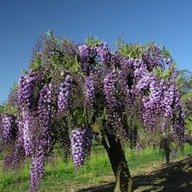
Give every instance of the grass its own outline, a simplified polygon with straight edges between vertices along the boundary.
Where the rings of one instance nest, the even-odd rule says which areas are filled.
[[[75,170],[71,160],[70,160],[68,164],[64,163],[62,158],[58,157],[54,163],[48,163],[45,167],[45,177],[41,182],[39,192],[46,192],[65,191],[63,190],[74,186],[75,188],[80,187],[85,185],[88,186],[94,184],[100,184],[105,183],[107,178],[113,179],[113,175],[109,161],[107,155],[102,147],[98,146],[99,147],[94,147],[90,158],[81,169]],[[4,192],[8,192],[13,191],[22,192],[29,191],[29,165],[25,163],[25,166],[19,171],[15,173],[13,172],[8,172],[4,173],[0,165],[0,191]],[[149,148],[139,152],[134,152],[127,149],[126,151],[126,155],[131,173],[137,172],[138,174],[142,174],[142,169],[154,163],[165,161],[159,151],[160,150],[154,150]],[[181,159],[183,155],[189,154],[192,150],[191,146],[186,144],[183,152],[179,151],[177,155],[177,159]]]

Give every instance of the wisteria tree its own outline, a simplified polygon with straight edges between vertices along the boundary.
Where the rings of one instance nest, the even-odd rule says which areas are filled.
[[[12,114],[6,113],[2,115],[1,128],[3,150],[9,150],[3,161],[4,167],[8,169],[12,167],[18,168],[23,163],[26,158],[30,159],[31,165],[30,177],[31,179],[31,192],[38,191],[39,181],[44,177],[44,164],[56,145],[62,148],[66,161],[71,153],[75,167],[83,166],[85,159],[90,153],[93,136],[93,128],[96,127],[102,138],[102,143],[107,152],[116,181],[114,192],[127,192],[132,190],[132,182],[125,154],[124,143],[129,142],[131,148],[138,147],[145,145],[155,145],[159,146],[162,138],[164,138],[179,145],[184,141],[184,131],[182,105],[180,101],[180,96],[175,84],[176,76],[176,69],[168,52],[163,48],[158,47],[154,43],[150,43],[144,46],[138,45],[132,45],[119,41],[117,45],[117,50],[111,51],[107,43],[101,42],[97,39],[92,37],[88,38],[84,44],[77,45],[65,38],[56,36],[49,32],[39,38],[32,52],[29,70],[19,79],[17,91],[13,95],[17,94],[17,101],[15,104],[17,111]]]

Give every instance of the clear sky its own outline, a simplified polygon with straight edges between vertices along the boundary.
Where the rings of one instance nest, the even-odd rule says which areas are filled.
[[[84,42],[85,38],[91,34],[98,37],[101,40],[108,42],[111,48],[114,48],[115,42],[118,38],[118,36],[125,35],[124,40],[129,43],[139,43],[143,44],[149,41],[154,41],[163,45],[170,51],[177,64],[177,69],[188,69],[192,72],[192,0],[0,0],[0,90],[0,103],[6,100],[14,81],[16,83],[22,74],[21,69],[28,69],[31,51],[37,38],[49,30],[53,30],[54,34],[64,36],[78,43]]]

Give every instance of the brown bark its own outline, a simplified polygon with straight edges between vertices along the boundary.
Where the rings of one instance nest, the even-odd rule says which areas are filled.
[[[163,138],[161,141],[160,146],[160,148],[164,150],[165,160],[166,160],[166,164],[169,164],[170,162],[170,152],[171,154],[170,144],[167,138]]]
[[[122,146],[120,141],[118,140],[113,136],[108,134],[106,137],[102,139],[102,142],[108,154],[109,158],[116,180],[116,182],[114,192],[131,192],[132,190],[132,183],[131,176],[129,170],[127,161],[125,157],[125,152]]]

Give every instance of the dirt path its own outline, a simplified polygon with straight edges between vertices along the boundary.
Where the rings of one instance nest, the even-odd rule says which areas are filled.
[[[133,172],[132,175],[134,184],[133,188],[134,192],[192,192],[192,157],[188,157],[188,158],[176,162],[172,162],[170,165],[160,164],[155,164],[150,166],[145,169],[142,169],[142,172]],[[71,189],[65,191],[67,192],[113,192],[114,184],[112,181],[113,178],[106,178],[106,179],[107,184],[88,187],[89,186],[78,186],[79,189]]]

